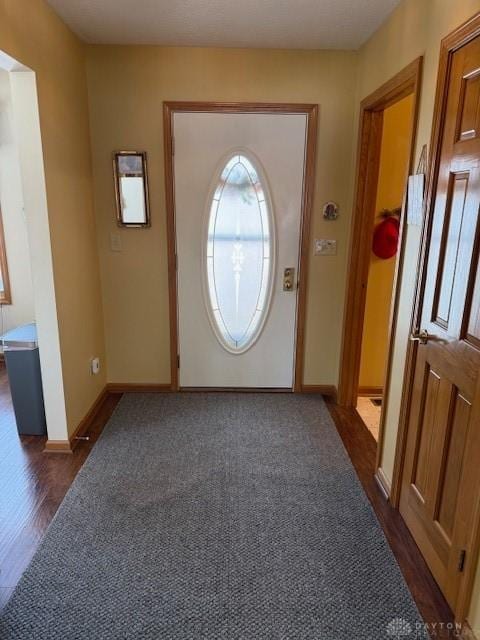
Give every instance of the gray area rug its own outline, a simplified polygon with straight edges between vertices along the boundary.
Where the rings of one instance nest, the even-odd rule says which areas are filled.
[[[280,394],[179,394],[125,395],[61,505],[41,545],[0,619],[1,640],[159,640],[352,640],[421,637],[414,629],[420,618],[381,529],[361,487],[321,397]]]

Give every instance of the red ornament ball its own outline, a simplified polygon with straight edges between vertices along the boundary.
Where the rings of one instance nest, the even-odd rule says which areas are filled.
[[[386,218],[376,226],[373,236],[373,244],[372,249],[374,254],[381,259],[388,259],[394,256],[397,252],[399,236],[399,219],[392,216]]]

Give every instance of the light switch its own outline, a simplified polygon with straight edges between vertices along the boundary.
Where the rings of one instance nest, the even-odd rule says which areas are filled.
[[[314,252],[315,256],[323,255],[321,256],[330,255],[337,255],[337,241],[333,239],[315,239]]]
[[[120,233],[116,232],[111,232],[110,235],[110,250],[116,252],[121,252],[122,250],[122,246],[121,237]]]

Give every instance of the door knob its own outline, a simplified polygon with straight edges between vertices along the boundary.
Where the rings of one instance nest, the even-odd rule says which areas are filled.
[[[421,331],[413,333],[410,336],[410,341],[414,342],[418,342],[421,344],[427,344],[430,337],[427,331],[425,330],[421,330]]]

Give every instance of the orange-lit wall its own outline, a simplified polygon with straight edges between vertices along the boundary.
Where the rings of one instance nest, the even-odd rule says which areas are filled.
[[[388,349],[391,300],[397,255],[389,259],[379,259],[372,251],[370,263],[363,334],[360,376],[360,387],[383,387],[386,361]],[[386,109],[384,113],[379,175],[375,212],[375,226],[380,222],[379,213],[384,209],[393,209],[401,206],[408,168],[409,143],[411,134],[411,122],[413,110],[413,96],[409,95]]]

